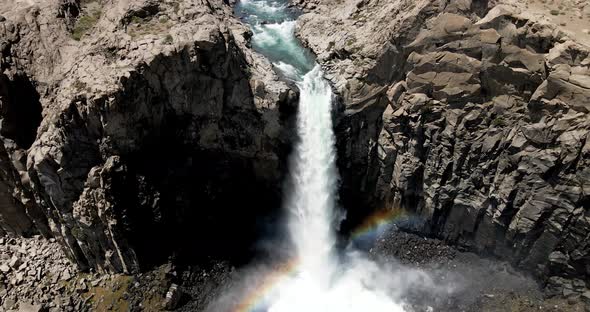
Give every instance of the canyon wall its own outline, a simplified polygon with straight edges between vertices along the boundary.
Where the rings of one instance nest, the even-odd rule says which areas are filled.
[[[60,0],[29,3],[5,1],[0,5],[0,94],[1,114],[0,229],[12,235],[39,233],[57,239],[80,269],[117,272],[134,272],[172,256],[216,257],[229,254],[245,256],[261,230],[259,218],[271,218],[279,205],[285,160],[290,148],[289,126],[297,95],[276,77],[269,63],[248,47],[249,30],[232,17],[232,8],[220,1],[176,1],[122,0],[86,1]]]
[[[440,0],[416,1],[397,0],[385,2],[368,0],[344,1],[311,1],[298,3],[308,12],[300,18],[299,36],[317,55],[341,100],[337,126],[339,161],[342,178],[341,198],[352,224],[375,209],[407,209],[422,218],[416,230],[483,253],[511,260],[517,265],[536,272],[547,281],[548,290],[565,294],[585,291],[590,275],[590,247],[587,242],[590,231],[589,193],[590,189],[590,114],[590,50],[554,25],[540,21],[518,5],[479,0],[449,1]]]
[[[250,31],[233,17],[230,5],[219,1],[134,0],[5,2],[0,7],[0,234],[54,236],[81,270],[134,272],[170,257],[230,256],[247,258],[257,237],[271,231],[279,206],[297,94],[277,78],[269,63],[249,48]],[[341,203],[348,211],[347,229],[375,209],[404,208],[421,217],[416,230],[480,252],[510,260],[544,278],[551,291],[584,292],[590,276],[590,248],[586,242],[589,234],[590,148],[590,50],[555,25],[538,20],[517,4],[480,0],[396,0],[381,2],[374,0],[310,0],[297,3],[308,13],[299,18],[298,36],[317,56],[339,97],[336,127],[339,166],[342,178]]]

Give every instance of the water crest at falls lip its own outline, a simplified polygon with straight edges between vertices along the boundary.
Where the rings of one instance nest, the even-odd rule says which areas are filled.
[[[286,0],[245,0],[239,2],[236,7],[236,12],[238,16],[250,26],[253,33],[252,44],[253,48],[270,60],[278,71],[284,75],[289,79],[301,82],[304,75],[311,71],[317,65],[311,53],[301,45],[294,33],[296,24],[295,18],[296,12],[289,8]]]
[[[278,312],[301,311],[327,311],[358,312],[362,311],[387,312],[403,311],[402,307],[387,295],[391,290],[378,265],[355,253],[344,262],[335,255],[335,219],[338,176],[335,161],[335,141],[332,122],[332,92],[329,84],[323,77],[323,72],[311,55],[300,43],[295,35],[295,15],[288,7],[286,1],[258,0],[246,0],[239,3],[236,8],[237,15],[250,25],[253,32],[252,44],[255,50],[267,57],[284,77],[295,82],[300,89],[300,99],[297,118],[297,131],[298,139],[290,162],[288,188],[284,204],[288,217],[288,227],[296,259],[284,278],[273,280],[274,286],[263,291],[263,305],[243,304],[237,311],[258,311]]]

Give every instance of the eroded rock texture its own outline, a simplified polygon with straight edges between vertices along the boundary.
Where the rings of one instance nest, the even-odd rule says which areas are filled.
[[[422,231],[477,250],[509,259],[546,277],[549,285],[564,293],[583,292],[590,275],[589,221],[590,157],[588,141],[590,129],[590,50],[576,42],[552,25],[540,23],[514,5],[497,5],[483,1],[399,1],[383,3],[376,1],[306,2],[305,7],[315,8],[301,18],[300,36],[319,57],[342,100],[342,112],[337,128],[340,166],[343,180],[342,201],[353,220],[367,213],[370,208],[407,208],[423,217]]]
[[[171,256],[247,255],[249,245],[260,231],[256,222],[262,216],[270,216],[278,206],[284,159],[289,145],[288,125],[294,93],[273,74],[270,65],[247,47],[248,29],[233,19],[230,7],[220,1],[139,1],[63,1],[37,1],[33,4],[5,1],[0,4],[0,44],[1,58],[0,95],[2,125],[1,180],[0,224],[3,231],[18,234],[37,232],[56,237],[72,260],[82,269],[92,268],[100,271],[133,272]]]

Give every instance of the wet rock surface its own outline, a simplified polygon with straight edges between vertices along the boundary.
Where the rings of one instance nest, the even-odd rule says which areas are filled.
[[[428,311],[429,307],[438,311],[585,311],[585,303],[581,297],[567,299],[548,299],[537,280],[529,273],[515,268],[509,263],[496,259],[481,257],[474,253],[452,247],[439,240],[401,231],[399,229],[390,231],[379,237],[369,253],[372,258],[383,263],[399,263],[412,269],[417,268],[428,273],[436,287],[424,286],[424,290],[417,287],[408,291],[408,302],[415,311]]]

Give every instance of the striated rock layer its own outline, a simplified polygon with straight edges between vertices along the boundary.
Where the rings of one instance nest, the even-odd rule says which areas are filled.
[[[494,3],[482,0],[447,1],[443,0],[392,0],[312,1],[301,3],[309,12],[300,18],[299,36],[319,57],[342,102],[337,128],[340,167],[343,183],[341,198],[351,220],[357,220],[371,211],[366,207],[391,209],[403,207],[423,217],[421,231],[482,252],[506,258],[545,277],[551,289],[567,294],[584,291],[590,278],[590,214],[589,210],[590,176],[590,49],[578,43],[554,25],[540,22],[515,5]]]
[[[5,1],[0,4],[0,102],[1,106],[0,183],[0,231],[18,235],[28,235],[36,232],[57,238],[70,258],[82,269],[92,268],[100,271],[131,272],[179,253],[199,256],[241,252],[260,230],[256,226],[257,216],[271,215],[279,202],[282,168],[289,144],[288,126],[295,94],[274,75],[271,66],[247,47],[248,29],[233,19],[230,7],[220,1],[172,1],[129,0],[73,1]],[[238,239],[225,234],[227,227],[240,234]]]

